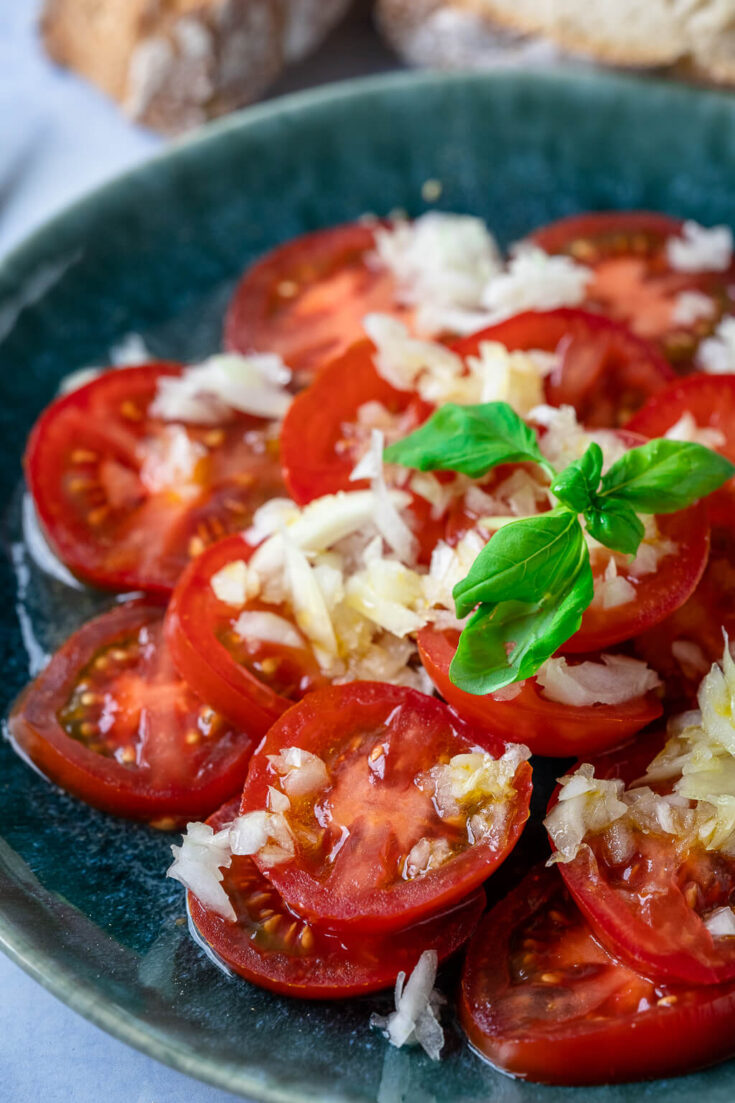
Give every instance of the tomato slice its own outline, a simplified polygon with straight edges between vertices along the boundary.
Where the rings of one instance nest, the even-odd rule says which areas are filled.
[[[349,346],[364,336],[363,319],[370,312],[390,313],[405,318],[408,312],[396,303],[394,278],[385,267],[369,262],[375,247],[375,227],[365,223],[353,223],[330,228],[300,236],[271,251],[247,270],[236,290],[226,316],[224,342],[228,349],[245,353],[255,350],[279,353],[294,374],[296,387],[306,386],[321,367],[346,351]]]
[[[188,561],[212,541],[248,525],[255,510],[269,498],[283,493],[275,441],[270,436],[270,422],[236,413],[222,426],[182,426],[148,416],[160,377],[180,374],[181,366],[159,363],[108,372],[50,405],[33,428],[25,454],[25,472],[39,517],[53,550],[74,573],[92,585],[121,590],[142,590],[152,594],[168,595]],[[194,447],[194,463],[188,475],[166,472],[167,458],[185,432],[184,445]]]
[[[524,761],[494,801],[476,787],[450,805],[438,792],[446,780],[449,760],[485,747],[493,757],[499,757],[504,745],[460,721],[443,703],[413,690],[380,683],[364,682],[326,688],[308,696],[276,722],[254,756],[243,793],[242,813],[268,808],[269,788],[281,785],[276,757],[292,746],[320,757],[326,775],[301,796],[294,793],[285,817],[295,841],[294,857],[268,867],[256,853],[255,860],[287,903],[303,915],[327,925],[372,931],[400,928],[452,906],[480,884],[501,863],[513,847],[528,816],[531,769]]]
[[[723,628],[731,639],[735,639],[735,530],[714,525],[711,536],[711,549],[706,569],[695,591],[683,605],[663,621],[637,636],[634,642],[635,652],[658,672],[665,685],[668,710],[675,711],[675,706],[694,708],[700,681],[713,663],[721,658],[723,643]]]
[[[667,385],[673,377],[671,369],[655,348],[620,325],[606,318],[583,310],[561,308],[547,312],[525,312],[455,343],[451,348],[463,357],[477,355],[482,342],[497,341],[511,351],[539,350],[559,355],[559,363],[546,380],[546,399],[552,406],[569,405],[574,407],[581,422],[590,428],[620,426],[653,395]]]
[[[703,373],[697,373],[677,382],[651,399],[630,421],[627,428],[650,437],[663,437],[685,414],[690,414],[698,428],[718,430],[725,440],[713,448],[735,463],[735,374],[710,375]],[[714,523],[732,524],[735,513],[735,477],[708,498],[710,515]]]
[[[48,666],[22,694],[11,713],[7,726],[15,746],[51,780],[85,802],[112,814],[143,820],[168,829],[189,818],[202,818],[240,788],[255,741],[235,729],[194,694],[177,675],[162,637],[162,610],[138,601],[125,603],[86,623],[56,652]]]
[[[536,754],[555,756],[590,754],[621,744],[661,715],[663,706],[654,691],[619,705],[570,706],[548,699],[534,677],[522,682],[516,697],[498,699],[491,694],[477,696],[461,690],[449,680],[449,666],[456,650],[459,632],[424,628],[418,634],[419,652],[424,666],[438,691],[463,719],[485,728],[499,738],[523,742]]]
[[[625,567],[618,573],[635,588],[635,598],[607,609],[597,605],[590,606],[583,615],[581,629],[559,649],[563,654],[576,654],[602,650],[614,644],[632,639],[648,628],[662,621],[683,604],[693,593],[706,567],[710,544],[707,503],[703,501],[677,513],[657,516],[656,521],[661,538],[672,541],[676,550],[662,557],[653,572],[636,577]],[[610,559],[606,552],[591,557],[593,576],[597,582],[602,576]]]
[[[559,220],[534,232],[529,239],[549,253],[563,253],[592,268],[594,273],[584,305],[625,323],[639,336],[655,342],[667,359],[681,369],[689,368],[698,343],[711,333],[722,315],[729,312],[733,301],[734,271],[679,272],[671,268],[666,255],[666,241],[682,233],[683,221],[665,215],[646,212],[605,212],[585,214]],[[695,290],[706,295],[712,302],[712,315],[689,324],[675,321],[675,307],[679,294]]]
[[[188,566],[176,587],[166,614],[165,627],[166,640],[176,667],[189,686],[206,702],[240,728],[259,738],[292,703],[325,682],[307,641],[301,646],[291,646],[259,639],[249,634],[240,635],[236,628],[241,612],[262,612],[287,618],[294,637],[301,636],[289,616],[277,607],[254,600],[236,608],[218,599],[212,587],[212,576],[237,560],[247,562],[254,549],[240,535],[234,535],[211,546]]]
[[[677,841],[673,836],[645,834],[632,827],[635,849],[631,855],[615,862],[602,832],[587,837],[574,860],[558,865],[571,894],[598,937],[614,955],[644,975],[670,983],[711,985],[735,979],[735,939],[726,937],[713,938],[705,926],[704,916],[718,907],[728,906],[735,890],[735,862],[720,853]],[[629,786],[641,777],[666,740],[666,733],[658,732],[639,740],[632,746],[609,752],[593,761],[597,778],[619,777]],[[664,795],[667,791],[662,785],[654,787]]]
[[[379,375],[374,365],[374,345],[366,340],[353,345],[346,353],[323,369],[317,379],[293,401],[283,422],[280,443],[283,476],[290,495],[301,506],[315,498],[345,490],[361,489],[369,485],[368,480],[350,481],[351,472],[369,445],[371,428],[360,420],[360,410],[374,404],[383,407],[385,417],[391,424],[390,434],[398,438],[406,436],[426,420],[434,408],[412,392],[398,390]],[[430,503],[412,493],[411,513],[420,547],[420,560],[427,563],[434,547],[443,534],[444,519],[432,517]],[[404,487],[411,475],[402,472],[396,485]]]
[[[410,974],[424,950],[435,949],[442,961],[468,940],[485,906],[485,895],[480,889],[450,911],[389,935],[361,934],[353,938],[309,922],[287,907],[272,884],[260,873],[251,858],[234,855],[231,866],[223,871],[223,885],[237,916],[234,923],[205,908],[190,891],[187,898],[192,924],[216,956],[251,983],[286,995],[310,999],[344,998],[373,992],[392,985],[400,971]],[[238,815],[237,798],[221,808],[207,822],[216,832]]]
[[[487,915],[470,942],[464,968],[460,999],[460,1019],[472,1046],[496,1067],[518,1078],[551,1084],[586,1085],[667,1077],[705,1067],[735,1054],[735,984],[706,987],[664,987],[647,980],[613,958],[598,943],[555,871],[538,868],[532,871],[514,891]]]

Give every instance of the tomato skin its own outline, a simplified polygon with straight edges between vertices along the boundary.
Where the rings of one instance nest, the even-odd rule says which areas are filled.
[[[684,224],[682,220],[658,213],[609,211],[569,217],[539,229],[528,240],[550,253],[564,253],[591,267],[593,274],[584,305],[587,309],[597,311],[626,324],[638,335],[653,342],[680,373],[690,371],[698,342],[711,333],[721,317],[731,310],[735,288],[735,266],[723,271],[680,272],[670,267],[666,253],[667,238],[681,235]],[[675,322],[673,313],[676,297],[687,290],[706,294],[712,303],[712,316],[687,324]]]
[[[678,381],[649,400],[631,419],[626,428],[650,437],[662,437],[686,412],[691,413],[698,427],[716,429],[725,437],[723,444],[714,449],[735,463],[735,374],[717,374],[695,373]],[[713,524],[731,525],[735,516],[735,476],[707,499]]]
[[[478,734],[436,699],[403,687],[368,681],[324,688],[304,698],[273,725],[251,762],[241,804],[241,813],[267,808],[268,788],[275,783],[268,757],[292,746],[319,755],[333,772],[327,788],[307,797],[305,806],[293,808],[296,817],[312,834],[327,823],[320,843],[298,841],[295,858],[267,868],[267,876],[287,903],[302,915],[335,928],[370,932],[396,930],[450,907],[480,885],[504,859],[515,844],[528,817],[531,788],[531,768],[525,761],[517,769],[513,783],[514,797],[497,839],[468,846],[465,841],[442,865],[410,880],[398,873],[400,857],[430,830],[451,843],[465,827],[447,827],[437,814],[431,799],[416,786],[415,778],[440,761],[490,743],[487,735]],[[382,738],[385,756],[381,774],[375,774],[368,756]],[[322,792],[328,815],[312,811]],[[502,753],[503,743],[496,741],[493,755]]]
[[[12,709],[7,725],[12,742],[50,780],[86,803],[117,816],[148,821],[168,829],[188,819],[202,818],[241,787],[255,741],[220,722],[192,747],[185,736],[198,729],[203,705],[178,678],[161,638],[161,609],[142,601],[126,602],[85,624],[57,651],[44,671],[26,688]],[[68,734],[58,717],[69,702],[83,672],[98,656],[145,631],[147,655],[131,667],[130,678],[102,675],[94,697],[112,700],[111,716],[129,709],[133,718],[130,735],[135,746],[135,761],[127,763],[100,753]]]
[[[177,670],[197,695],[239,727],[259,740],[293,702],[273,689],[268,683],[234,659],[219,637],[219,629],[234,618],[239,611],[216,598],[211,586],[211,577],[234,560],[248,561],[255,549],[239,535],[233,535],[211,546],[189,565],[176,586],[164,620],[166,640]],[[311,664],[308,669],[309,685],[313,688],[324,683],[315,660],[310,656]]]
[[[593,754],[623,743],[662,714],[662,705],[654,691],[618,706],[597,705],[582,707],[567,706],[547,699],[534,678],[526,680],[517,696],[507,700],[495,700],[492,695],[474,695],[461,690],[449,680],[449,665],[455,652],[459,633],[425,628],[418,633],[420,659],[440,694],[463,719],[487,728],[495,737],[522,742],[535,754],[554,756]]]
[[[435,948],[441,961],[457,950],[471,935],[485,906],[485,895],[480,889],[448,912],[384,937],[361,934],[355,939],[314,925],[287,908],[269,881],[261,874],[250,858],[234,855],[229,869],[224,870],[223,885],[238,915],[235,924],[204,908],[191,891],[187,895],[188,908],[194,925],[216,955],[247,981],[282,994],[305,999],[336,999],[362,995],[393,985],[400,970],[410,974],[424,950]],[[206,821],[216,832],[237,816],[239,801],[236,797]],[[273,931],[274,913],[281,920]]]
[[[655,348],[619,324],[598,314],[570,307],[546,312],[524,312],[453,344],[452,349],[464,358],[477,355],[482,341],[498,341],[510,351],[539,350],[560,355],[561,363],[546,380],[546,400],[552,405],[573,405],[580,421],[590,428],[610,428],[623,424],[644,402],[663,388],[674,378],[672,370]]]
[[[227,349],[238,352],[265,351],[278,353],[294,373],[296,388],[306,386],[323,366],[346,351],[349,346],[363,337],[362,319],[370,312],[406,314],[396,303],[394,279],[387,269],[367,262],[375,247],[375,227],[364,223],[352,223],[316,231],[295,238],[269,252],[246,271],[234,293],[225,320],[224,343]]]
[[[470,942],[463,973],[459,1010],[462,1025],[474,1049],[501,1070],[521,1079],[550,1084],[587,1085],[633,1081],[678,1075],[711,1065],[735,1054],[735,983],[706,987],[660,987],[633,972],[605,952],[570,899],[556,871],[536,867],[510,895],[487,914]],[[534,949],[522,955],[520,947],[531,938]],[[557,972],[558,982],[540,979]],[[531,966],[520,964],[529,955],[534,960]]]
[[[731,521],[731,527],[713,526],[711,534],[711,550],[705,571],[693,594],[683,605],[663,621],[637,636],[633,645],[636,653],[658,672],[666,687],[667,710],[673,712],[695,707],[699,685],[712,663],[719,661],[722,655],[724,629],[730,638],[735,637],[735,527]],[[672,645],[683,641],[699,650],[693,661],[683,662],[675,657]]]
[[[614,644],[632,639],[648,628],[662,621],[687,601],[696,588],[706,568],[710,544],[707,501],[701,501],[688,509],[676,513],[656,516],[656,520],[661,534],[678,545],[677,551],[663,558],[654,574],[642,576],[638,582],[635,602],[630,602],[608,609],[589,607],[583,615],[581,628],[560,649],[561,654],[576,654],[602,650]]]
[[[684,857],[659,837],[636,834],[636,853],[633,860],[613,870],[607,862],[603,848],[593,836],[588,847],[582,847],[574,860],[558,865],[568,889],[596,935],[612,954],[647,977],[672,984],[713,985],[735,980],[735,949],[721,939],[719,948],[696,911],[685,899],[684,885],[700,884],[704,911],[726,903],[735,887],[735,863],[723,856],[692,849]],[[603,754],[593,762],[596,776],[603,778],[621,778],[628,786],[645,774],[647,766],[666,742],[666,731],[654,731],[626,747]],[[551,797],[550,808],[557,802],[558,788]]]
[[[377,372],[374,363],[374,345],[365,339],[352,346],[341,356],[322,369],[317,379],[293,401],[283,421],[280,439],[282,473],[289,493],[300,507],[323,495],[368,488],[368,479],[351,481],[350,476],[361,454],[359,436],[352,445],[345,431],[357,425],[359,408],[369,402],[379,402],[401,422],[401,435],[407,435],[424,422],[434,409],[413,392],[397,390]],[[432,517],[430,503],[409,491],[413,500],[409,508],[420,547],[419,561],[428,562],[434,547],[443,534],[444,519]],[[366,431],[363,436],[364,444],[369,435]]]
[[[156,598],[167,598],[192,555],[218,536],[246,527],[255,508],[267,499],[284,491],[277,460],[267,438],[268,421],[236,413],[223,426],[185,426],[185,431],[201,452],[194,481],[184,495],[146,488],[141,473],[149,444],[154,446],[163,429],[182,427],[182,422],[166,423],[147,415],[161,377],[181,375],[183,368],[169,362],[107,371],[89,383],[50,403],[29,435],[24,462],[25,474],[42,527],[54,551],[73,573],[90,585],[121,591],[142,590]]]

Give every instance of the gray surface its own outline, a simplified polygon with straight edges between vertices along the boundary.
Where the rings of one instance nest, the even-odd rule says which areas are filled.
[[[108,101],[83,82],[50,66],[39,50],[33,31],[36,3],[0,0],[0,256],[23,238],[36,225],[78,195],[155,151],[162,144],[156,136],[128,125]],[[0,1100],[4,1103],[121,1103],[223,1103],[235,1097],[192,1080],[123,1045],[72,1012],[0,954]],[[354,14],[315,55],[290,71],[270,91],[275,95],[327,81],[393,67],[396,63],[372,30],[366,4],[358,4]]]

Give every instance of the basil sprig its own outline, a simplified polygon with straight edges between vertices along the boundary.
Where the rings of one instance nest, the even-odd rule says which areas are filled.
[[[458,618],[474,612],[463,630],[450,670],[451,682],[471,694],[487,694],[529,677],[581,627],[582,615],[593,599],[593,580],[581,517],[590,536],[613,550],[635,555],[645,532],[639,513],[668,513],[684,509],[721,486],[735,473],[735,466],[724,457],[698,444],[657,439],[628,451],[602,476],[603,456],[599,445],[592,442],[582,457],[558,473],[540,452],[535,434],[505,402],[463,407],[447,403],[412,434],[386,448],[386,461],[422,470],[453,470],[478,479],[500,463],[532,462],[541,466],[551,479],[550,489],[559,504],[550,511],[504,524],[477,556],[467,576],[453,590]]]

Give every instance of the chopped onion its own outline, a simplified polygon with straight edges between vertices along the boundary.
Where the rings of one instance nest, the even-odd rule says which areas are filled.
[[[397,1048],[407,1045],[420,1044],[432,1060],[439,1061],[444,1038],[438,1015],[440,1006],[446,1001],[433,989],[438,963],[437,951],[433,950],[424,950],[407,982],[405,972],[399,973],[395,988],[395,1011],[387,1016],[371,1015],[370,1026],[381,1030],[390,1043]]]
[[[587,661],[570,665],[564,657],[550,658],[536,673],[536,679],[544,689],[544,696],[551,700],[577,707],[585,707],[597,704],[618,705],[642,696],[660,685],[660,680],[655,672],[649,668],[645,662],[621,655],[609,655],[603,654],[600,662]]]
[[[175,860],[165,875],[179,881],[196,896],[202,906],[233,922],[237,918],[228,896],[222,885],[224,869],[231,865],[230,832],[229,825],[215,834],[211,826],[203,823],[190,822],[179,846],[174,845],[170,848]]]

